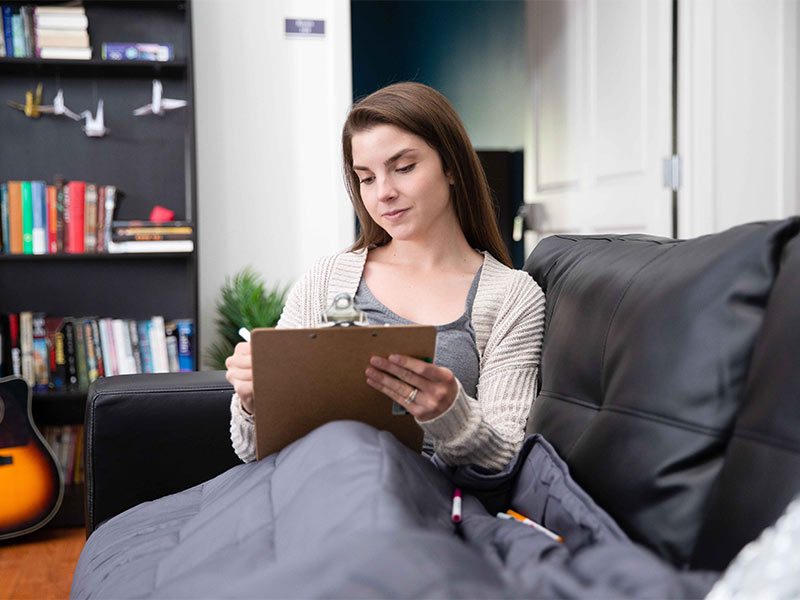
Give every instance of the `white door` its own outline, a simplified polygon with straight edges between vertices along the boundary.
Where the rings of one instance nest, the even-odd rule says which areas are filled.
[[[526,21],[532,110],[526,127],[525,202],[543,203],[545,218],[542,233],[640,232],[668,236],[672,234],[672,193],[663,183],[663,160],[672,153],[672,109],[671,88],[672,66],[672,16],[670,0],[534,0],[527,3]]]

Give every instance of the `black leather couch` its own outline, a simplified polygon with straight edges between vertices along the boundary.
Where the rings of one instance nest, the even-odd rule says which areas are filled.
[[[528,429],[543,433],[568,463],[576,480],[636,539],[679,567],[723,569],[740,548],[776,519],[800,489],[800,372],[796,364],[800,349],[800,219],[744,225],[719,234],[684,241],[638,236],[553,236],[540,242],[525,267],[544,289],[548,299],[546,329],[541,372],[541,392],[533,407]],[[231,449],[228,427],[231,389],[220,371],[183,374],[122,376],[98,380],[91,388],[87,405],[87,445],[86,527],[88,535],[103,521],[139,503],[185,489],[218,474],[239,462]]]

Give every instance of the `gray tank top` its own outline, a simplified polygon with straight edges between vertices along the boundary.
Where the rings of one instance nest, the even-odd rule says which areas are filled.
[[[480,278],[482,266],[476,274],[467,295],[464,314],[453,322],[437,326],[437,336],[434,363],[451,370],[458,379],[467,394],[472,398],[476,397],[480,363],[475,331],[471,322],[472,307]],[[374,297],[362,276],[353,301],[357,308],[365,313],[370,325],[379,325],[416,324],[394,313]],[[423,452],[429,455],[433,453],[433,443],[426,435]]]

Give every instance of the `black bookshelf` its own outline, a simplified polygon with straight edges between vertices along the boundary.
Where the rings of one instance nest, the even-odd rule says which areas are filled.
[[[142,319],[161,314],[165,319],[186,318],[194,319],[194,360],[199,366],[197,217],[194,93],[190,2],[167,0],[84,0],[94,58],[88,61],[0,57],[0,180],[43,180],[51,184],[58,177],[115,186],[124,193],[114,215],[119,220],[147,219],[153,204],[173,209],[176,219],[193,222],[195,229],[195,251],[186,253],[0,255],[0,313],[32,311],[58,316],[92,316]],[[33,90],[40,81],[43,86],[42,104],[50,104],[58,89],[63,89],[66,106],[76,112],[88,109],[95,113],[99,98],[104,100],[105,125],[111,132],[104,138],[88,138],[79,124],[64,117],[44,116],[33,120],[6,105],[6,100],[24,101],[25,90]],[[32,413],[37,426],[82,424],[84,419],[86,390],[33,393]],[[148,42],[173,44],[175,59],[168,62],[112,61],[99,59],[102,42]],[[152,79],[160,79],[165,97],[186,99],[189,106],[158,116],[133,117],[132,110],[151,101]],[[83,485],[68,486],[62,508],[50,525],[81,525],[83,518]],[[16,11],[24,4],[60,5],[66,2],[51,1],[39,2],[5,2]]]

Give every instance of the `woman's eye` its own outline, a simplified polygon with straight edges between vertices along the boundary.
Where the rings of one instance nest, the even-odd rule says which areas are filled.
[[[367,185],[372,183],[374,179],[374,177],[369,177],[359,180],[359,183],[363,185]]]
[[[396,170],[401,173],[407,173],[413,170],[416,165],[417,164],[413,163],[402,167],[400,167]]]

